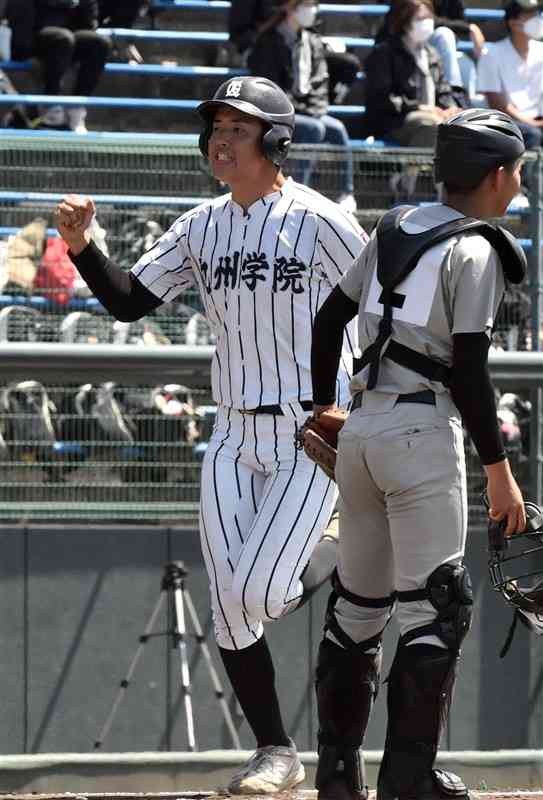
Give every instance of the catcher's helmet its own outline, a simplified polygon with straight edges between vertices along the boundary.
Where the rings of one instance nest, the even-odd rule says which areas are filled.
[[[244,113],[263,121],[269,127],[262,138],[262,146],[265,157],[279,167],[286,159],[294,130],[295,110],[286,94],[274,82],[262,77],[248,76],[229,79],[218,88],[212,100],[201,103],[196,110],[205,123],[199,142],[201,152],[206,158],[208,154],[208,144],[212,129],[214,114],[219,107],[224,106],[238,109]]]
[[[524,533],[505,537],[504,532],[505,524],[489,521],[488,534],[488,566],[492,587],[503,596],[507,603],[512,606],[518,618],[537,634],[543,635],[543,508],[532,502],[526,500],[525,507],[527,523]],[[485,494],[482,499],[488,508],[488,501]]]
[[[525,146],[521,131],[509,115],[493,109],[476,109],[464,110],[438,126],[434,168],[436,183],[443,182],[468,189],[473,188],[479,184],[491,170],[501,165],[515,161],[525,152]]]

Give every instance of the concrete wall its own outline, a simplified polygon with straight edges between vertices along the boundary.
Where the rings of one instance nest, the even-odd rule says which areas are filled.
[[[251,749],[253,739],[237,712],[214,646],[207,596],[207,579],[200,556],[197,532],[174,527],[116,526],[7,526],[0,526],[0,653],[3,713],[0,718],[0,754],[91,752],[129,668],[160,593],[164,565],[171,560],[183,560],[189,571],[187,584],[240,733],[242,747]],[[519,626],[510,653],[501,661],[498,654],[510,624],[510,610],[487,586],[484,531],[471,530],[467,556],[476,595],[475,621],[465,645],[452,716],[441,746],[450,750],[485,750],[541,747],[542,738],[542,641]],[[108,752],[187,750],[186,724],[179,686],[179,655],[167,635],[148,640],[100,750]],[[287,726],[302,751],[315,749],[316,723],[312,681],[327,592],[323,590],[305,609],[266,629],[274,657]],[[192,637],[188,642],[198,748],[202,750],[229,748],[231,744],[202,654]],[[368,750],[381,750],[384,736],[386,686],[382,689],[366,740]],[[384,678],[394,651],[396,632],[392,623],[387,633]],[[169,629],[165,602],[154,629],[158,633]]]

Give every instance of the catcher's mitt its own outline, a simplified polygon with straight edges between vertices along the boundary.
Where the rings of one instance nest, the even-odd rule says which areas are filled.
[[[296,434],[296,440],[297,446],[304,449],[307,456],[322,468],[329,478],[335,481],[335,468],[337,453],[337,437],[348,415],[347,411],[340,409],[331,409],[320,413],[318,420],[310,416]]]

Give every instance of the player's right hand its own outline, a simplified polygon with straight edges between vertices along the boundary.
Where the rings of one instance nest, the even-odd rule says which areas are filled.
[[[519,487],[511,472],[508,461],[503,461],[484,467],[488,477],[487,490],[489,505],[489,517],[495,522],[506,521],[505,535],[509,536],[516,533],[523,533],[526,526],[526,518],[523,498]]]
[[[56,225],[60,235],[75,255],[79,254],[86,247],[90,240],[88,229],[96,212],[94,201],[90,198],[71,194],[66,196],[58,205],[55,214]]]

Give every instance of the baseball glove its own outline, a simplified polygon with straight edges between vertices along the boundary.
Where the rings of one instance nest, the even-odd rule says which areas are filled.
[[[310,416],[296,434],[296,441],[299,448],[303,448],[307,456],[323,469],[326,474],[330,479],[335,480],[335,468],[337,453],[337,444],[338,434],[348,416],[348,412],[341,409],[331,409],[320,413],[318,420]]]

